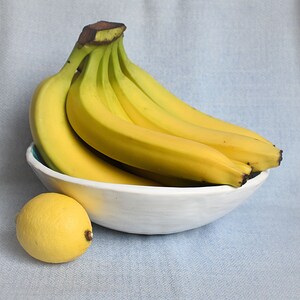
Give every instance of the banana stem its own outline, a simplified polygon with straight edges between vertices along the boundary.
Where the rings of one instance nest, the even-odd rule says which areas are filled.
[[[72,51],[67,60],[59,72],[69,77],[73,77],[75,72],[85,57],[91,52],[99,46],[109,44],[120,37],[126,29],[126,27],[124,24],[104,21],[99,21],[99,22],[85,26],[82,31]]]
[[[119,46],[118,49],[119,51],[118,52],[121,59],[120,58],[120,62],[122,62],[123,67],[127,64],[132,64],[132,63],[127,54],[124,47],[123,40],[123,36],[121,36],[119,40],[118,45]]]
[[[98,78],[97,82],[100,86],[101,84],[104,85],[109,84],[108,72],[108,68],[110,57],[112,46],[112,44],[108,44],[106,48],[101,61],[100,64],[98,72]]]
[[[62,75],[67,77],[64,78],[68,78],[72,79],[72,78],[78,67],[86,56],[96,48],[96,46],[92,45],[86,45],[80,48],[78,43],[76,43],[72,51],[67,60],[59,72]]]
[[[120,65],[119,62],[118,52],[119,40],[112,44],[111,56],[110,63],[112,67],[112,72],[111,72],[114,78],[117,79],[121,80],[124,76]]]
[[[105,21],[99,21],[99,22],[85,26],[82,31],[78,39],[78,44],[82,46],[88,44],[101,45],[108,44],[112,42],[122,36],[124,31],[126,30],[126,26],[122,23],[109,22]]]
[[[107,46],[98,46],[89,57],[84,72],[82,72],[82,80],[84,80],[86,82],[91,82],[97,86],[97,76],[99,68],[101,64],[106,47]]]

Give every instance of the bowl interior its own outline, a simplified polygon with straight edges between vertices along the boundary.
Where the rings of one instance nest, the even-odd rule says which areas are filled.
[[[53,170],[47,166],[39,152],[36,146],[32,143],[28,148],[26,154],[26,158],[28,163],[34,170],[38,170],[48,176],[64,181],[73,182],[77,184],[102,188],[107,188],[120,190],[149,190],[149,188],[152,192],[159,191],[165,191],[168,193],[182,193],[182,192],[186,193],[193,192],[197,191],[199,193],[203,192],[218,193],[224,193],[235,190],[251,188],[251,186],[258,184],[261,182],[265,181],[269,174],[269,171],[253,173],[249,179],[242,187],[236,188],[226,185],[216,185],[196,187],[166,187],[148,186],[144,186],[121,184],[110,183],[102,182],[98,182],[80,178],[73,177]]]
[[[45,165],[36,147],[32,144],[28,148],[26,154],[27,161],[37,176],[49,191],[65,193],[79,201],[87,211],[91,219],[95,223],[114,230],[138,234],[165,234],[174,233],[196,228],[210,223],[227,214],[246,200],[268,177],[268,171],[257,174],[241,187],[237,188],[225,185],[198,187],[171,187],[143,186],[97,182],[73,177],[54,171]]]

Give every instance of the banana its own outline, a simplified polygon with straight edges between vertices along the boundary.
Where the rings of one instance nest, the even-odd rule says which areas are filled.
[[[110,158],[131,166],[159,174],[192,180],[220,184],[226,184],[237,187],[242,185],[246,181],[247,177],[233,162],[220,152],[206,145],[185,139],[138,126],[127,121],[112,113],[100,99],[105,98],[108,104],[113,91],[110,85],[100,79],[101,70],[105,65],[102,60],[105,48],[99,47],[90,54],[85,70],[71,86],[67,97],[66,110],[69,122],[77,134],[89,145]]]
[[[111,83],[117,95],[120,102],[131,119],[138,125],[157,130],[208,145],[223,153],[231,159],[250,165],[254,171],[262,171],[279,165],[281,158],[281,151],[273,145],[249,136],[207,128],[187,122],[171,114],[153,101],[132,81],[123,73],[119,62],[118,49],[119,40],[113,44],[112,50],[110,68],[110,75]]]
[[[120,37],[120,44],[118,50],[119,55],[123,72],[147,95],[155,102],[163,108],[175,116],[187,122],[200,126],[212,129],[231,132],[237,134],[249,136],[265,142],[270,143],[270,141],[253,131],[222,120],[211,116],[197,109],[192,107],[177,97],[168,90],[160,83],[156,80],[147,72],[132,62],[128,57],[125,51],[123,41],[123,37]]]
[[[100,85],[99,91],[100,95],[99,99],[106,107],[109,111],[122,119],[134,124],[125,111],[119,101],[111,87],[108,76],[108,67],[112,46],[112,44],[108,44],[106,48],[101,61],[98,76],[98,82],[96,83]],[[113,160],[114,165],[118,166],[118,167],[137,175],[152,180],[161,184],[165,186],[180,187],[184,187],[201,186],[207,185],[207,183],[203,182],[189,180],[172,176],[166,176],[131,166]],[[246,174],[250,174],[251,170],[251,167],[245,164],[239,163],[241,162],[236,162],[239,168]],[[105,96],[101,91],[105,90]]]
[[[198,185],[199,187],[199,182],[195,182],[187,180],[183,180],[182,178],[169,177],[139,169],[123,164],[118,165],[126,170],[130,170],[130,172],[135,174],[142,175],[143,177],[152,179],[161,183],[168,186],[193,186]],[[130,121],[128,122],[133,123],[132,119],[130,119],[128,115],[123,108],[111,87],[105,91],[110,95],[105,97],[100,97],[101,100],[111,112],[125,120]],[[109,44],[106,49],[103,58],[101,62],[103,65],[100,69],[99,81],[101,81],[101,85],[104,86],[110,85],[107,71],[111,52],[112,50],[112,44]],[[251,174],[252,168],[248,165],[238,161],[234,161],[237,167],[241,169],[245,174]],[[159,129],[156,126],[155,129]],[[134,113],[138,113],[137,111]]]
[[[139,177],[124,171],[110,164],[88,149],[85,144],[81,141],[69,125],[65,111],[66,97],[72,81],[76,82],[78,78],[74,81],[74,75],[78,77],[76,70],[84,58],[88,56],[98,45],[91,45],[91,42],[99,44],[105,35],[105,30],[100,29],[106,24],[100,24],[95,24],[90,27],[85,27],[73,49],[66,63],[58,73],[42,81],[38,86],[34,92],[30,106],[29,118],[31,131],[34,142],[46,164],[52,169],[75,177],[105,182],[142,185],[159,185],[158,183]],[[125,30],[116,27],[114,32],[120,34]],[[100,30],[102,34],[100,39],[95,37]],[[113,32],[109,30],[109,36],[112,36]]]

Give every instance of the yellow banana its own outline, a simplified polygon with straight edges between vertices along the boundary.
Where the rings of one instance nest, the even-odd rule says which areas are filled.
[[[281,158],[281,151],[273,145],[249,136],[207,128],[190,123],[174,116],[153,101],[132,81],[128,77],[124,75],[119,64],[118,49],[118,41],[116,41],[112,48],[110,68],[110,76],[112,85],[121,103],[131,119],[138,125],[157,130],[198,142],[206,144],[220,151],[230,158],[250,165],[254,171],[262,171],[279,165]]]
[[[55,170],[71,176],[87,179],[106,182],[129,184],[146,185],[159,185],[152,181],[139,177],[119,169],[110,164],[88,149],[84,143],[79,139],[70,126],[66,117],[65,108],[66,97],[74,75],[77,68],[83,59],[98,46],[91,45],[87,39],[88,28],[85,28],[81,36],[75,46],[66,63],[58,73],[46,79],[39,84],[33,95],[30,107],[30,124],[33,140],[41,155],[48,166]],[[96,35],[95,29],[96,25],[93,25],[92,39],[93,37],[93,31]],[[94,39],[93,42],[102,42],[98,39]],[[87,43],[83,45],[78,42]]]
[[[177,97],[164,87],[147,72],[132,62],[128,57],[125,51],[123,43],[123,37],[121,37],[118,51],[120,57],[122,69],[127,76],[146,94],[155,102],[163,108],[175,116],[187,122],[197,125],[217,130],[225,131],[248,136],[270,143],[269,141],[260,135],[253,131],[222,120],[211,116],[189,105]]]
[[[208,146],[189,140],[158,132],[132,124],[113,114],[100,99],[105,96],[107,104],[113,92],[110,85],[100,80],[101,69],[104,65],[101,61],[105,49],[99,47],[90,54],[85,69],[71,87],[68,93],[66,107],[68,119],[72,127],[83,140],[98,151],[120,162],[155,173],[193,180],[219,184],[227,184],[238,187],[244,183],[247,176],[237,168],[235,164],[220,152]]]
[[[111,52],[112,48],[112,44],[109,44],[106,48],[103,58],[101,62],[102,66],[99,71],[98,79],[101,81],[101,86],[104,87],[106,86],[106,92],[110,95],[105,97],[100,97],[100,99],[112,113],[133,124],[133,122],[123,108],[111,87],[108,90],[107,85],[110,85],[108,74],[108,66]],[[130,172],[135,174],[142,175],[142,177],[149,178],[156,181],[160,182],[164,185],[173,186],[191,186],[198,185],[199,187],[199,182],[195,182],[187,180],[183,180],[182,178],[169,177],[139,169],[129,166],[122,164],[118,166],[126,170],[130,170]],[[241,169],[245,174],[251,174],[252,168],[248,165],[238,161],[234,161],[237,167]],[[136,111],[137,115],[139,113]]]
[[[129,122],[133,124],[133,122],[123,108],[111,87],[108,76],[108,67],[110,55],[111,54],[112,44],[108,44],[106,48],[102,59],[100,63],[100,67],[98,75],[98,83],[100,87],[99,93],[101,93],[99,99],[112,113]],[[137,175],[160,183],[165,186],[181,187],[202,186],[207,185],[207,183],[203,182],[189,180],[181,178],[177,178],[173,176],[166,176],[145,170],[141,169],[118,162],[114,161],[113,163],[119,167],[132,173]],[[246,174],[250,174],[251,170],[251,167],[247,165],[240,162],[235,162],[238,167]],[[105,89],[105,95],[101,92]]]

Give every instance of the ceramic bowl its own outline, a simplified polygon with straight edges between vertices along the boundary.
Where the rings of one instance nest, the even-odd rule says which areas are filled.
[[[268,176],[269,172],[265,171],[252,178],[241,187],[236,188],[225,185],[201,187],[164,187],[140,186],[106,183],[81,179],[65,175],[48,168],[41,162],[33,144],[31,144],[26,151],[26,158],[28,163],[40,180],[49,191],[62,193],[71,196],[81,203],[88,213],[92,222],[108,228],[129,233],[150,235],[175,233],[196,228],[212,222],[222,217],[240,205],[264,183]]]

